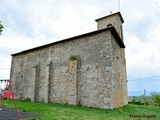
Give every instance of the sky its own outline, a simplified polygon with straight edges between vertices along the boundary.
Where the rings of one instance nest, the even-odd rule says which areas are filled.
[[[160,92],[160,57],[159,53],[160,49],[160,6],[160,0],[46,0],[0,0],[0,20],[4,27],[2,34],[0,36],[0,79],[9,79],[10,74],[11,58],[11,54],[15,53],[31,48],[49,43],[82,34],[97,30],[97,25],[95,21],[98,18],[108,15],[112,12],[113,13],[120,11],[122,15],[124,20],[123,29],[124,36],[125,50],[127,69],[128,91],[142,91],[146,88],[146,91],[155,91]],[[120,2],[120,8],[118,2],[118,1]]]

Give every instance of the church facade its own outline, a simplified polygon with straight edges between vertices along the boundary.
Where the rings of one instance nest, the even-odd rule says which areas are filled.
[[[30,98],[32,102],[58,103],[74,105],[79,105],[98,108],[105,109],[112,109],[117,108],[123,106],[127,104],[127,83],[126,70],[125,47],[123,37],[123,32],[122,25],[124,22],[120,12],[118,12],[113,14],[100,18],[96,20],[98,30],[88,33],[77,36],[41,46],[23,51],[18,53],[12,54],[11,70],[10,77],[12,84],[13,89],[16,99],[22,99]]]

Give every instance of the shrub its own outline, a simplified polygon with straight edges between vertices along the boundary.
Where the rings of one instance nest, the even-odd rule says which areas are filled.
[[[135,104],[136,100],[134,97],[131,102],[131,104]]]
[[[31,102],[31,99],[30,98],[26,98],[22,100],[19,101],[26,102]]]
[[[156,92],[153,92],[151,93],[152,99],[157,106],[160,106],[160,93]]]
[[[137,105],[141,105],[141,102],[140,101],[136,101],[135,104]]]
[[[70,60],[73,61],[77,60],[77,56],[75,55],[71,56],[70,55]]]

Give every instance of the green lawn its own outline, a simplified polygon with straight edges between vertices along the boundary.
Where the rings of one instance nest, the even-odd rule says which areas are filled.
[[[117,109],[111,110],[104,110],[92,108],[82,107],[73,106],[57,104],[49,104],[41,103],[23,102],[18,101],[16,102],[19,110],[28,112],[36,114],[38,114],[42,117],[35,119],[38,120],[148,120],[146,119],[153,120],[160,120],[160,107],[156,106],[151,106],[133,105],[127,105],[123,107]],[[11,108],[13,108],[14,107],[13,102],[12,100],[5,100],[4,105],[5,106]],[[145,117],[138,118],[134,118],[129,116],[132,115],[138,115],[143,116],[145,115],[146,117],[150,115],[155,115],[156,118],[143,118]]]

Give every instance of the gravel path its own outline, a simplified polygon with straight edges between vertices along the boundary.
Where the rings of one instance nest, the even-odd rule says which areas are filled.
[[[15,109],[5,108],[3,107],[1,111],[0,109],[0,120],[18,120],[18,119]],[[19,113],[21,120],[26,120],[28,118],[36,118],[40,116],[38,115],[32,114],[27,112],[23,112],[19,111]]]

